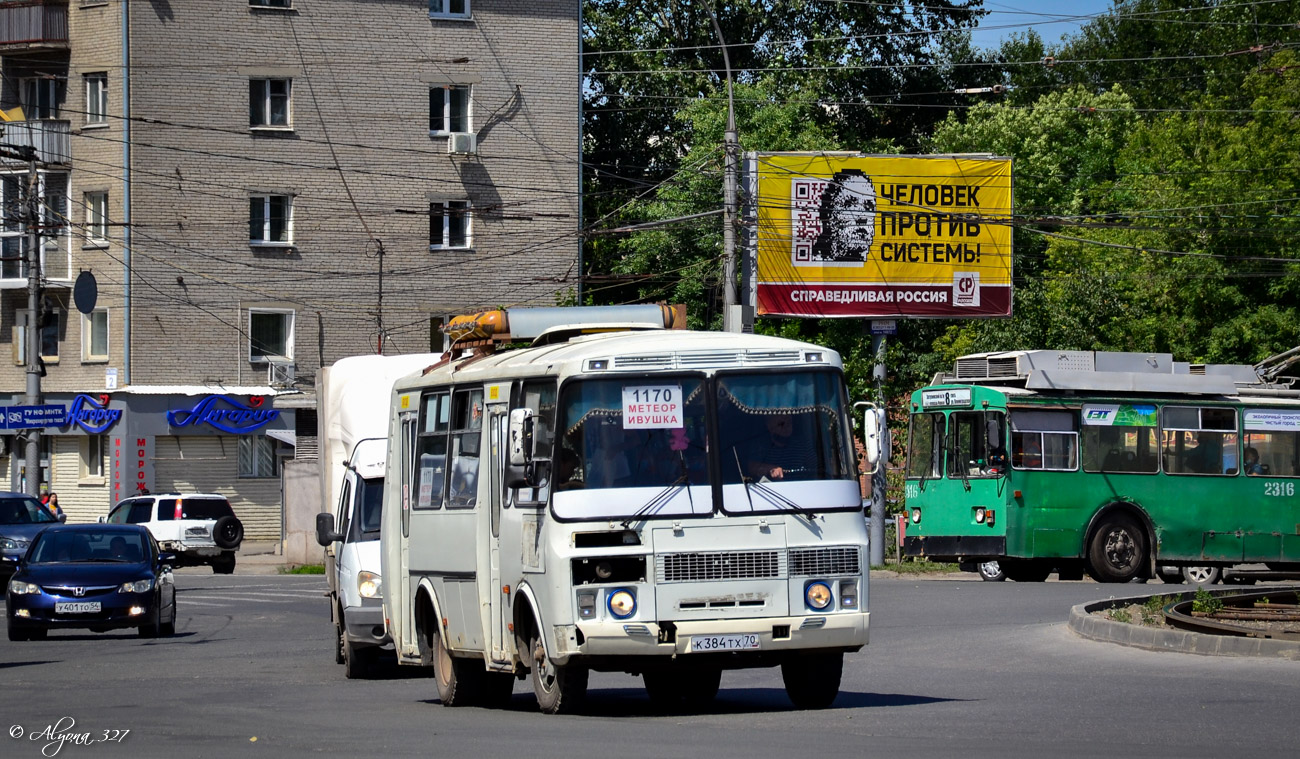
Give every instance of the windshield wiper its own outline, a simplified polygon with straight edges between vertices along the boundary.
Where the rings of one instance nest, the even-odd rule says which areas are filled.
[[[735,457],[742,484],[744,485],[751,512],[754,508],[752,492],[756,491],[771,504],[779,509],[788,511],[806,519],[811,523],[814,521],[812,515],[806,513],[800,505],[782,494],[747,476],[744,471],[735,447],[733,447],[733,453]]]
[[[677,479],[670,483],[635,512],[621,523],[624,528],[628,528],[633,521],[637,521],[644,517],[655,514],[665,505],[673,500],[682,487],[686,489],[692,512],[694,512],[693,497],[690,491],[690,482],[685,462],[681,461],[682,473]]]

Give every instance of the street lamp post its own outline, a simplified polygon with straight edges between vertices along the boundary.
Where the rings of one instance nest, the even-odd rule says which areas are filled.
[[[736,236],[739,148],[735,118],[732,76],[727,45],[712,6],[707,5],[709,13],[722,52],[726,76],[728,103],[727,125],[724,138],[725,159],[724,172],[724,221],[723,238],[724,260],[723,273],[724,299],[723,329],[727,332],[742,332],[743,319],[738,318],[736,283]]]

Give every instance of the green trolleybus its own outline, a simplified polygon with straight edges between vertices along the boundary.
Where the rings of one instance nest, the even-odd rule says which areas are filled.
[[[1154,575],[1157,566],[1227,566],[1247,562],[1266,562],[1271,568],[1300,569],[1300,502],[1296,492],[1300,469],[1300,391],[1262,380],[1252,366],[1200,365],[1173,361],[1171,355],[1040,350],[959,357],[953,375],[941,375],[911,396],[906,486],[908,521],[905,554],[958,562],[998,561],[1011,580],[1041,581],[1056,567],[1064,577],[1086,571],[1099,582],[1121,582]]]

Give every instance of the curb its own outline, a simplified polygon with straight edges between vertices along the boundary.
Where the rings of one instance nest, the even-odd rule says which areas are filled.
[[[1213,635],[1188,631],[1158,629],[1096,617],[1092,612],[1133,604],[1143,604],[1151,595],[1110,599],[1077,605],[1071,608],[1068,626],[1075,634],[1091,640],[1156,651],[1167,651],[1212,656],[1266,657],[1300,661],[1300,641],[1289,641],[1261,638]],[[1194,591],[1170,594],[1156,594],[1187,600],[1196,596]],[[1209,591],[1215,595],[1235,595],[1242,591],[1234,589]]]

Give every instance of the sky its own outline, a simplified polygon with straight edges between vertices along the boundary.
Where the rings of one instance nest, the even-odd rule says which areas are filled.
[[[1113,7],[1113,0],[985,0],[983,7],[991,12],[981,19],[979,28],[973,33],[973,44],[977,47],[996,47],[1006,37],[1013,33],[1026,31],[1031,25],[1048,45],[1056,43],[1063,35],[1075,32],[1094,15],[1105,13]]]

